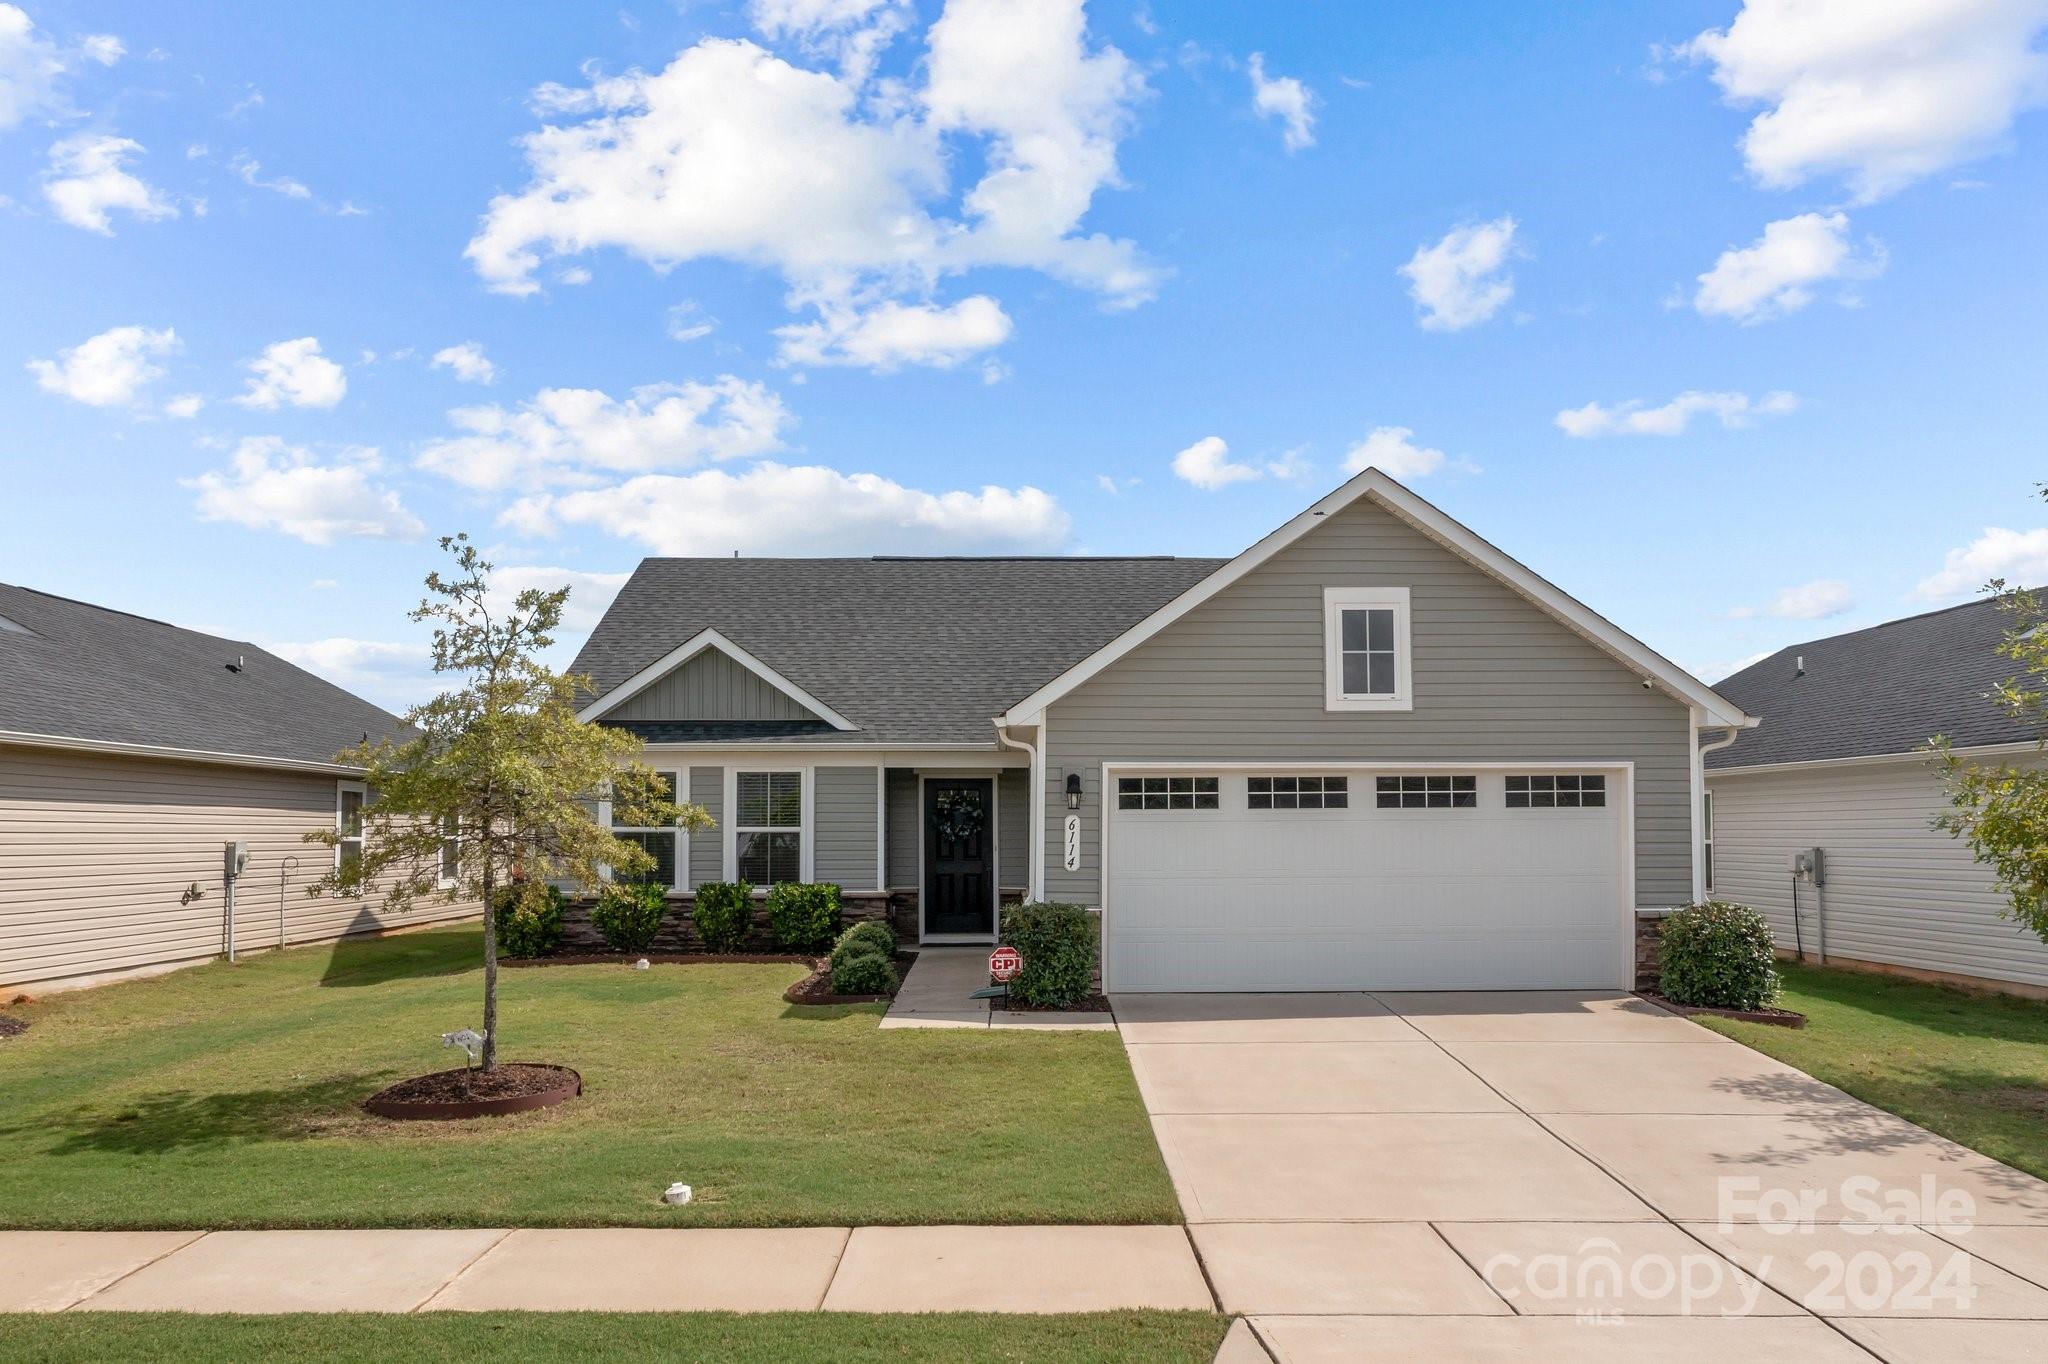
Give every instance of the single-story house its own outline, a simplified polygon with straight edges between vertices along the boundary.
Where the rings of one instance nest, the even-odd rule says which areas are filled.
[[[1711,891],[1765,912],[1780,948],[1908,974],[2048,992],[2048,945],[1999,911],[2003,902],[1968,845],[1933,825],[1947,808],[1940,770],[1924,749],[1934,734],[1947,734],[1959,756],[1978,762],[2033,762],[2039,736],[1997,707],[1988,695],[2017,668],[1996,650],[2012,618],[1988,599],[1782,649],[1719,683],[1717,690],[1768,721],[1707,756]],[[1794,853],[1821,848],[1822,882],[1791,872]]]
[[[1703,892],[1701,739],[1753,722],[1744,711],[1377,470],[1355,477],[1234,558],[984,558],[646,559],[628,581],[572,666],[597,685],[584,716],[638,734],[647,760],[718,821],[708,833],[637,829],[679,900],[707,881],[832,880],[854,898],[887,899],[901,927],[923,943],[992,942],[1000,904],[1025,897],[1078,901],[1100,912],[1107,988],[1128,991],[1630,987],[1636,915],[1688,903]]]
[[[0,584],[0,987],[64,988],[180,966],[222,955],[474,915],[474,904],[422,903],[401,918],[384,914],[378,896],[308,898],[305,886],[352,849],[304,843],[308,830],[357,828],[366,793],[358,771],[332,761],[341,749],[403,728],[395,716],[257,647],[18,586]],[[229,896],[227,844],[243,843],[247,858]]]

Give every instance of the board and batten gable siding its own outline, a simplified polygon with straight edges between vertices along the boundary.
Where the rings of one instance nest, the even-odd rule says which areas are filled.
[[[1361,498],[1047,708],[1045,887],[1050,898],[1100,905],[1101,763],[1228,760],[1403,762],[1541,760],[1634,763],[1636,899],[1644,907],[1676,906],[1691,899],[1690,710],[1527,599],[1367,499]],[[1324,588],[1406,586],[1411,592],[1412,711],[1326,711]],[[1063,870],[1064,779],[1071,770],[1083,774],[1081,867]]]
[[[1910,760],[1764,773],[1709,772],[1707,783],[1714,799],[1714,897],[1753,906],[1766,916],[1780,948],[1795,947],[1790,859],[1794,851],[1819,845],[1826,856],[1825,914],[1829,956],[2048,987],[2048,945],[1999,912],[2003,904],[1988,869],[1974,862],[1969,845],[1931,826],[1947,808],[1938,773],[1924,761]],[[1798,890],[1805,949],[1812,954],[1818,945],[1814,887],[1803,883]]]
[[[844,890],[872,890],[880,887],[877,865],[878,795],[875,766],[815,766],[812,809],[816,825],[813,835],[813,871],[816,881],[837,883]]]
[[[814,713],[716,648],[706,648],[659,680],[631,696],[604,715],[608,721],[656,721],[817,720]]]
[[[306,887],[334,863],[332,849],[302,841],[305,832],[335,827],[337,792],[335,776],[0,746],[0,984],[24,986],[208,959],[224,950],[223,843],[247,840],[250,860],[237,885],[236,945],[239,952],[278,946],[280,903],[288,945],[475,916],[475,904],[422,900],[404,914],[386,910],[374,889],[360,897],[306,896]],[[195,884],[202,895],[187,902],[185,892]]]
[[[723,768],[718,766],[695,766],[688,769],[689,800],[704,809],[713,821],[714,827],[690,836],[688,850],[687,889],[695,890],[696,885],[724,880],[723,840],[728,837],[723,806]]]

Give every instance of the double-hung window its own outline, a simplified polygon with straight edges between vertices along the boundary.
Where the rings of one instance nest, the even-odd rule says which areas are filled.
[[[364,811],[367,804],[367,786],[357,782],[338,783],[335,863],[337,870],[351,870],[361,865],[365,847]]]
[[[1326,710],[1412,710],[1409,590],[1405,587],[1325,588]]]
[[[612,831],[616,839],[641,846],[654,860],[654,867],[634,879],[673,889],[679,886],[678,876],[681,863],[678,853],[679,831],[675,826],[636,826],[623,824],[615,808],[612,817]],[[659,772],[662,798],[672,803],[676,802],[679,789],[679,772]]]
[[[1714,889],[1714,817],[1713,794],[1707,790],[1703,795],[1703,867],[1705,888],[1710,891]]]
[[[799,772],[740,772],[735,775],[735,810],[733,824],[737,878],[759,887],[802,879],[803,797],[803,774]]]
[[[460,865],[460,855],[459,824],[456,816],[450,815],[443,819],[439,853],[438,885],[443,888],[453,887],[459,879]]]

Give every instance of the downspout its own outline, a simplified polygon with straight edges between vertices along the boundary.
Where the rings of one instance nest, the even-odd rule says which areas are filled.
[[[1025,741],[1011,735],[1008,722],[998,716],[992,721],[999,742],[1007,747],[1024,751],[1029,755],[1030,795],[1029,805],[1031,826],[1028,846],[1031,860],[1027,889],[1027,898],[1034,901],[1043,900],[1044,781],[1042,744]]]
[[[1746,717],[1746,724],[1717,727],[1723,730],[1722,738],[1706,743],[1700,743],[1701,727],[1695,724],[1691,767],[1693,803],[1694,846],[1693,861],[1694,871],[1693,888],[1695,902],[1703,901],[1707,895],[1703,850],[1705,834],[1705,801],[1704,758],[1707,754],[1723,749],[1734,743],[1743,731],[1760,723],[1756,717]],[[1695,709],[1694,717],[1696,722],[1699,714]]]

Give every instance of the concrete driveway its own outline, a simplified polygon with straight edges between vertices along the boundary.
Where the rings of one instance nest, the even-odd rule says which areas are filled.
[[[1113,1001],[1130,1058],[1204,1266],[1225,1309],[1249,1317],[1224,1353],[1248,1361],[1459,1359],[1725,1360],[1768,1350],[1812,1360],[2038,1360],[2048,1356],[2048,1185],[1868,1106],[1800,1072],[1626,994],[1544,993],[1124,996]],[[1872,1228],[1873,1207],[1898,1215],[1898,1228]]]

